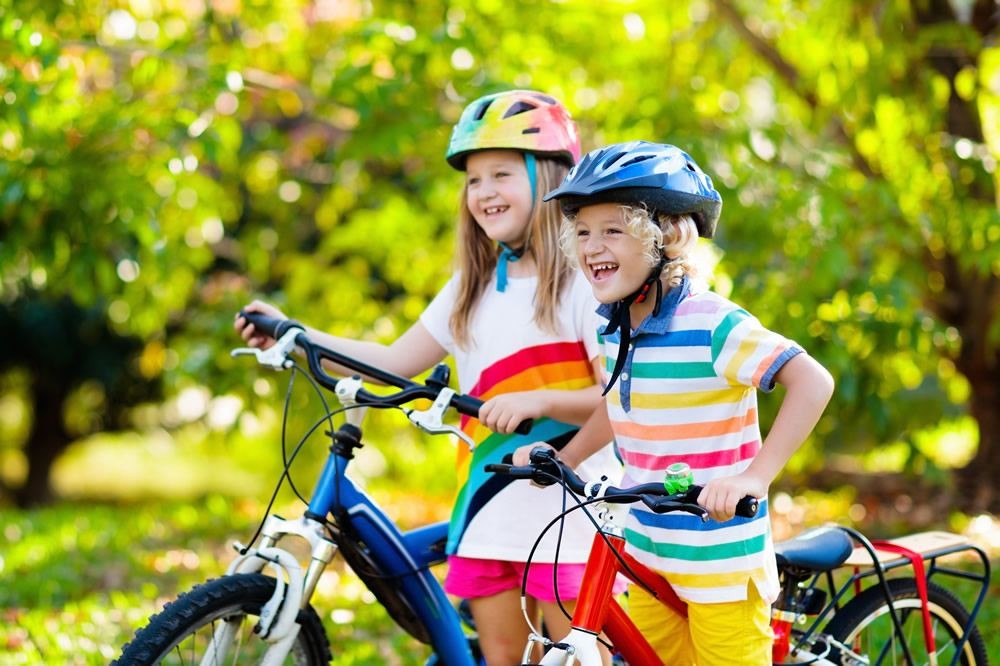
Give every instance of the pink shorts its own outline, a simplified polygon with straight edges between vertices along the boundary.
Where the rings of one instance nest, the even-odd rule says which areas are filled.
[[[445,591],[456,596],[469,599],[490,596],[512,589],[520,590],[526,564],[521,562],[448,556],[448,570],[444,584]],[[556,602],[553,585],[553,563],[532,563],[529,570],[526,588],[527,595],[544,602]],[[563,601],[575,601],[579,595],[586,564],[558,564],[557,579],[559,599]],[[627,587],[627,581],[619,575],[614,586],[614,594],[621,594]]]
[[[526,564],[522,562],[449,556],[447,573],[444,586],[447,593],[464,598],[476,598],[490,596],[512,589],[520,590]],[[553,586],[553,563],[531,563],[526,588],[527,595],[545,602],[556,602]],[[586,564],[558,564],[557,578],[559,598],[564,601],[573,601],[578,597]]]

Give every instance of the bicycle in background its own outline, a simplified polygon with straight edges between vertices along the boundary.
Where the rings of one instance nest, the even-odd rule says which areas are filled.
[[[223,577],[198,585],[168,605],[137,632],[115,664],[126,666],[161,664],[291,664],[307,666],[330,663],[333,656],[321,620],[309,602],[322,574],[338,552],[400,627],[433,650],[428,663],[471,666],[480,662],[475,636],[463,631],[463,622],[429,568],[446,560],[447,521],[404,532],[347,476],[355,451],[364,445],[361,424],[366,407],[402,409],[412,424],[428,433],[454,435],[472,445],[458,428],[443,423],[442,417],[449,407],[475,418],[482,402],[448,388],[449,367],[440,364],[422,385],[386,372],[311,342],[299,323],[249,313],[241,313],[259,329],[278,340],[269,350],[239,349],[233,355],[253,354],[259,363],[280,371],[296,368],[291,356],[296,347],[303,351],[314,383],[335,393],[347,420],[333,433],[329,456],[302,517],[292,520],[273,515],[266,517],[258,546],[236,544],[238,555]],[[389,395],[376,395],[363,388],[360,376],[337,380],[323,370],[324,359],[345,366],[373,380],[400,389]],[[311,555],[308,563],[301,563],[279,543],[288,536],[307,541]],[[426,411],[401,407],[417,399],[430,399],[433,404]],[[333,422],[330,410],[302,439],[303,443],[317,427]],[[517,430],[525,434],[533,425],[527,420]]]
[[[845,527],[824,527],[811,530],[775,546],[782,589],[772,609],[773,663],[821,666],[928,665],[986,666],[988,662],[984,641],[974,622],[986,596],[991,565],[984,551],[958,535],[941,532],[917,534],[885,542],[871,542],[861,533]],[[557,483],[585,499],[574,508],[584,510],[598,504],[601,523],[594,539],[569,635],[556,642],[534,631],[523,655],[526,663],[538,644],[548,651],[539,663],[550,666],[600,666],[599,635],[606,634],[615,657],[632,665],[653,666],[662,663],[613,596],[612,587],[619,573],[649,590],[660,602],[686,617],[686,606],[665,579],[625,553],[622,532],[628,504],[641,501],[655,512],[683,511],[707,518],[707,512],[695,502],[701,488],[695,485],[678,494],[657,483],[621,489],[603,482],[585,483],[549,449],[540,447],[532,451],[530,466],[489,465],[486,470],[546,484]],[[936,575],[978,581],[982,585],[970,612],[948,588],[931,581]],[[941,566],[938,559],[960,552],[974,553],[982,562],[982,574]],[[757,512],[754,498],[743,498],[736,515],[751,516]],[[833,573],[844,566],[851,571],[839,586]]]

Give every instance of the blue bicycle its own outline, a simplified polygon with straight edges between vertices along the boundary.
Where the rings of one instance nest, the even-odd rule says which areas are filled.
[[[324,570],[338,552],[400,627],[434,650],[429,662],[460,666],[481,663],[474,635],[465,633],[462,621],[429,568],[446,560],[447,523],[442,522],[403,532],[346,475],[355,451],[363,445],[360,425],[366,407],[398,408],[418,398],[434,401],[429,410],[402,409],[413,424],[429,433],[451,433],[470,443],[459,429],[441,421],[448,408],[476,417],[482,402],[448,388],[449,370],[439,365],[423,385],[394,375],[311,342],[299,323],[251,314],[242,315],[278,341],[269,350],[239,349],[233,355],[253,354],[261,364],[280,370],[296,367],[291,356],[296,347],[304,352],[313,381],[336,394],[347,421],[333,433],[330,454],[303,516],[292,521],[271,514],[263,524],[258,547],[236,546],[239,554],[223,577],[198,585],[172,602],[140,629],[115,663],[123,665],[170,664],[329,664],[333,657],[322,623],[309,601]],[[401,389],[390,395],[376,395],[363,388],[360,376],[337,380],[324,371],[323,360],[345,366],[370,379]],[[288,551],[278,546],[286,535],[302,538],[310,545],[311,559],[305,567]],[[326,416],[313,429],[333,420],[329,409]],[[524,422],[517,431],[527,433],[532,423]]]

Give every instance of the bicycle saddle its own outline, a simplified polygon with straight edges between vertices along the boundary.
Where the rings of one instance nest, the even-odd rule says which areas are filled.
[[[853,542],[846,532],[836,527],[822,527],[809,530],[789,540],[775,544],[775,551],[778,567],[797,567],[815,571],[824,571],[840,566],[849,556],[853,550]]]

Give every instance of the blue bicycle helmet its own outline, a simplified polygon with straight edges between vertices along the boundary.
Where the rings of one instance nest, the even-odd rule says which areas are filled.
[[[568,174],[559,187],[545,195],[544,200],[559,199],[565,213],[571,213],[586,205],[601,203],[641,204],[660,214],[690,214],[694,220],[700,236],[711,239],[721,212],[722,199],[709,178],[689,155],[675,146],[641,141],[633,141],[608,146],[589,152]]]

